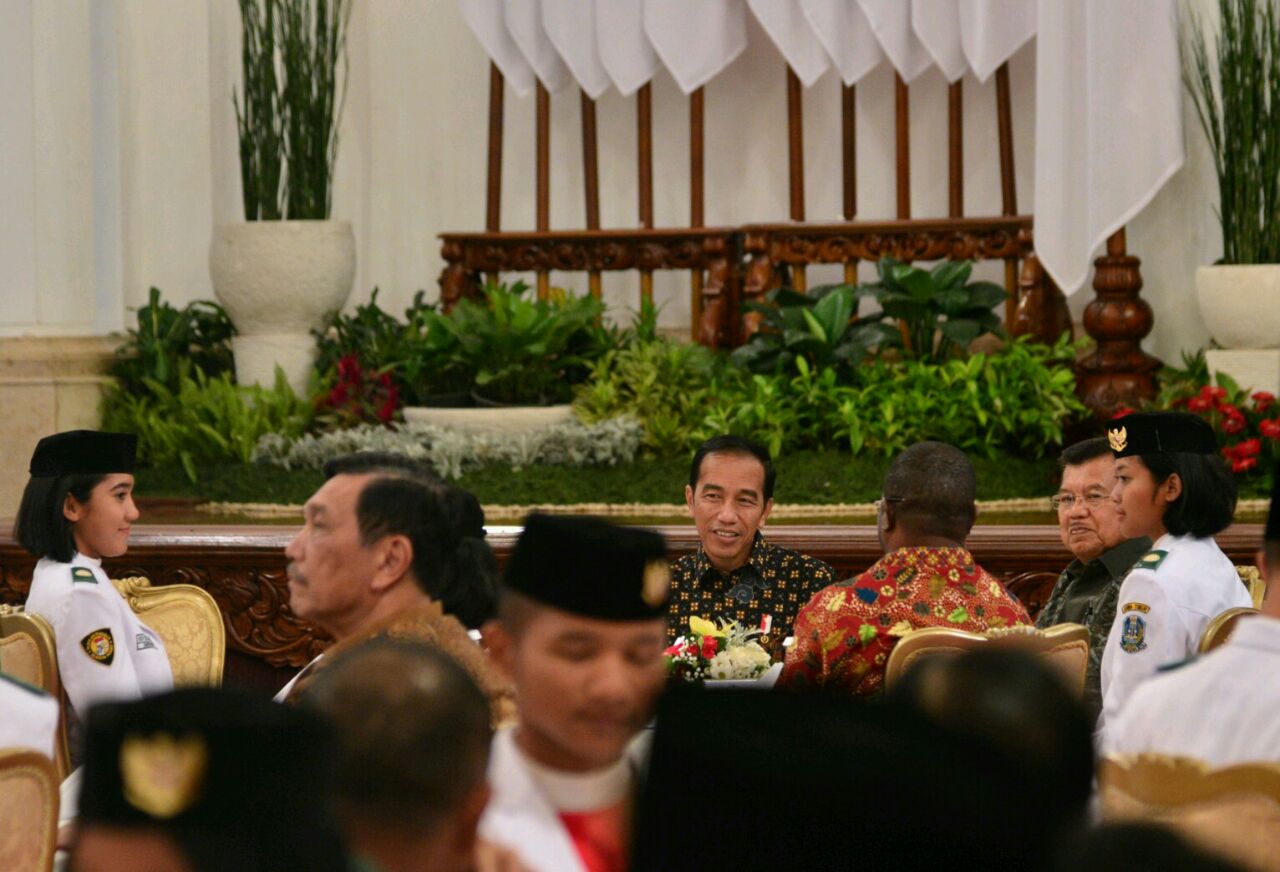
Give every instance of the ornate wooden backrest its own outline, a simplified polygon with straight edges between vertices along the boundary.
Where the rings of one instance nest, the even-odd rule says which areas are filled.
[[[1280,763],[1253,763],[1214,769],[1198,760],[1157,754],[1105,757],[1098,768],[1103,817],[1108,820],[1145,820],[1169,825],[1201,846],[1250,868],[1274,869],[1280,853]]]
[[[21,606],[0,605],[0,671],[45,691],[59,703],[60,711],[55,761],[56,774],[60,780],[70,773],[70,758],[67,734],[67,718],[68,706],[61,683],[57,664],[56,641],[53,629],[44,618],[33,613],[26,613]]]
[[[1197,649],[1199,653],[1206,653],[1220,646],[1228,640],[1234,631],[1237,623],[1240,618],[1258,614],[1258,608],[1237,607],[1226,610],[1214,617],[1207,625],[1200,639]]]
[[[0,868],[8,870],[29,870],[33,872],[45,872],[52,868],[55,851],[59,803],[59,780],[53,763],[42,754],[28,750],[0,750]]]
[[[974,633],[946,627],[930,627],[911,631],[901,638],[890,653],[886,663],[885,688],[890,687],[920,658],[937,654],[956,653],[995,644],[1019,647],[1044,657],[1061,675],[1076,695],[1083,696],[1090,638],[1088,628],[1078,624],[1060,624],[1042,630],[1025,626],[989,630],[984,633]]]
[[[113,583],[142,621],[161,637],[172,669],[175,686],[219,686],[222,680],[226,635],[221,613],[214,599],[204,590],[193,585],[178,584],[152,587],[148,579],[140,577],[113,579]]]
[[[1250,594],[1254,609],[1260,609],[1265,595],[1266,587],[1266,581],[1261,576],[1260,570],[1256,566],[1248,565],[1236,565],[1236,570]]]

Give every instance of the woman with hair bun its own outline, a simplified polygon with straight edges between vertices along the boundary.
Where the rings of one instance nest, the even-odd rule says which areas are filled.
[[[101,700],[130,700],[173,689],[172,671],[160,636],[140,621],[102,570],[102,558],[122,556],[127,550],[131,526],[140,517],[132,497],[137,436],[78,429],[49,436],[39,441],[30,463],[30,479],[24,491],[14,530],[15,539],[37,559],[25,610],[45,618],[54,629],[60,677],[74,712],[82,719],[90,705]]]
[[[1136,413],[1111,421],[1107,436],[1116,459],[1116,486],[1113,492],[1124,537],[1147,536],[1154,547],[1131,567],[1120,588],[1118,606],[1101,665],[1103,711],[1099,726],[1113,722],[1134,689],[1160,667],[1195,655],[1203,630],[1212,618],[1229,608],[1251,606],[1251,599],[1232,563],[1212,538],[1231,524],[1236,504],[1237,484],[1219,454],[1216,437],[1210,425],[1193,414],[1178,412]]]

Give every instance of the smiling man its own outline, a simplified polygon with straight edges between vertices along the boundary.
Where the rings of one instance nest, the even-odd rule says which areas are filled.
[[[495,734],[488,773],[492,797],[479,826],[483,838],[514,850],[533,872],[623,872],[627,867],[629,809],[637,777],[627,751],[650,717],[665,678],[665,610],[670,583],[665,544],[660,535],[591,518],[558,517],[530,514],[506,570],[497,621],[485,628],[492,655],[514,681],[519,726]]]
[[[1063,543],[1075,557],[1060,575],[1050,597],[1035,621],[1040,629],[1060,623],[1080,623],[1090,630],[1090,651],[1086,677],[1084,701],[1095,721],[1101,710],[1101,661],[1116,610],[1119,591],[1127,570],[1152,547],[1148,537],[1125,538],[1112,494],[1116,481],[1114,455],[1106,438],[1097,437],[1071,445],[1060,454],[1061,484],[1053,499]]]
[[[700,548],[673,565],[672,600],[668,630],[669,643],[688,631],[688,618],[731,619],[762,631],[760,641],[777,661],[782,658],[782,641],[789,635],[797,612],[816,592],[835,580],[832,568],[820,560],[768,543],[760,532],[772,510],[775,470],[767,450],[754,442],[734,436],[719,436],[706,441],[694,455],[684,497],[699,534]]]

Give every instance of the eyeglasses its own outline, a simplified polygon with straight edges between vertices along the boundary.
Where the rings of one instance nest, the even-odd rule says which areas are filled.
[[[1055,511],[1071,511],[1075,509],[1081,499],[1086,507],[1092,511],[1112,501],[1110,494],[1094,492],[1086,495],[1082,498],[1072,494],[1058,494],[1050,497],[1050,504]]]

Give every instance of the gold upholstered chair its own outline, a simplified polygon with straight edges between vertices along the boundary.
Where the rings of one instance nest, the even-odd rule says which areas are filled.
[[[70,758],[67,734],[67,716],[68,708],[58,671],[55,634],[49,624],[42,616],[25,612],[21,606],[0,605],[0,670],[28,684],[42,689],[60,704],[58,735],[55,742],[56,756],[54,763],[56,776],[61,780],[70,773]]]
[[[59,805],[59,780],[52,762],[44,755],[32,750],[0,750],[0,868],[7,870],[29,870],[33,872],[45,872],[52,868],[55,851]]]
[[[1194,759],[1152,754],[1105,757],[1099,766],[1099,784],[1103,818],[1114,822],[1139,820],[1171,827],[1190,840],[1249,869],[1280,870],[1280,763],[1253,763],[1214,769]]]
[[[1202,654],[1206,653],[1218,647],[1227,641],[1234,631],[1237,623],[1240,618],[1258,614],[1258,608],[1236,607],[1222,612],[1209,621],[1199,641],[1197,651]]]
[[[1237,565],[1236,570],[1251,597],[1254,609],[1260,609],[1265,595],[1266,587],[1266,582],[1261,576],[1259,569],[1255,565],[1243,566]]]
[[[220,611],[215,601],[206,591],[193,585],[179,584],[153,587],[147,578],[133,577],[112,580],[138,618],[161,637],[172,669],[175,686],[219,686],[222,680],[225,652],[225,629]]]
[[[1078,696],[1083,696],[1088,656],[1090,635],[1087,628],[1078,624],[1060,624],[1041,630],[1026,625],[990,630],[984,633],[974,633],[946,627],[931,627],[914,630],[901,637],[890,653],[885,667],[885,687],[889,689],[918,659],[939,654],[958,653],[995,644],[1023,649],[1043,657],[1059,672],[1071,690]]]

